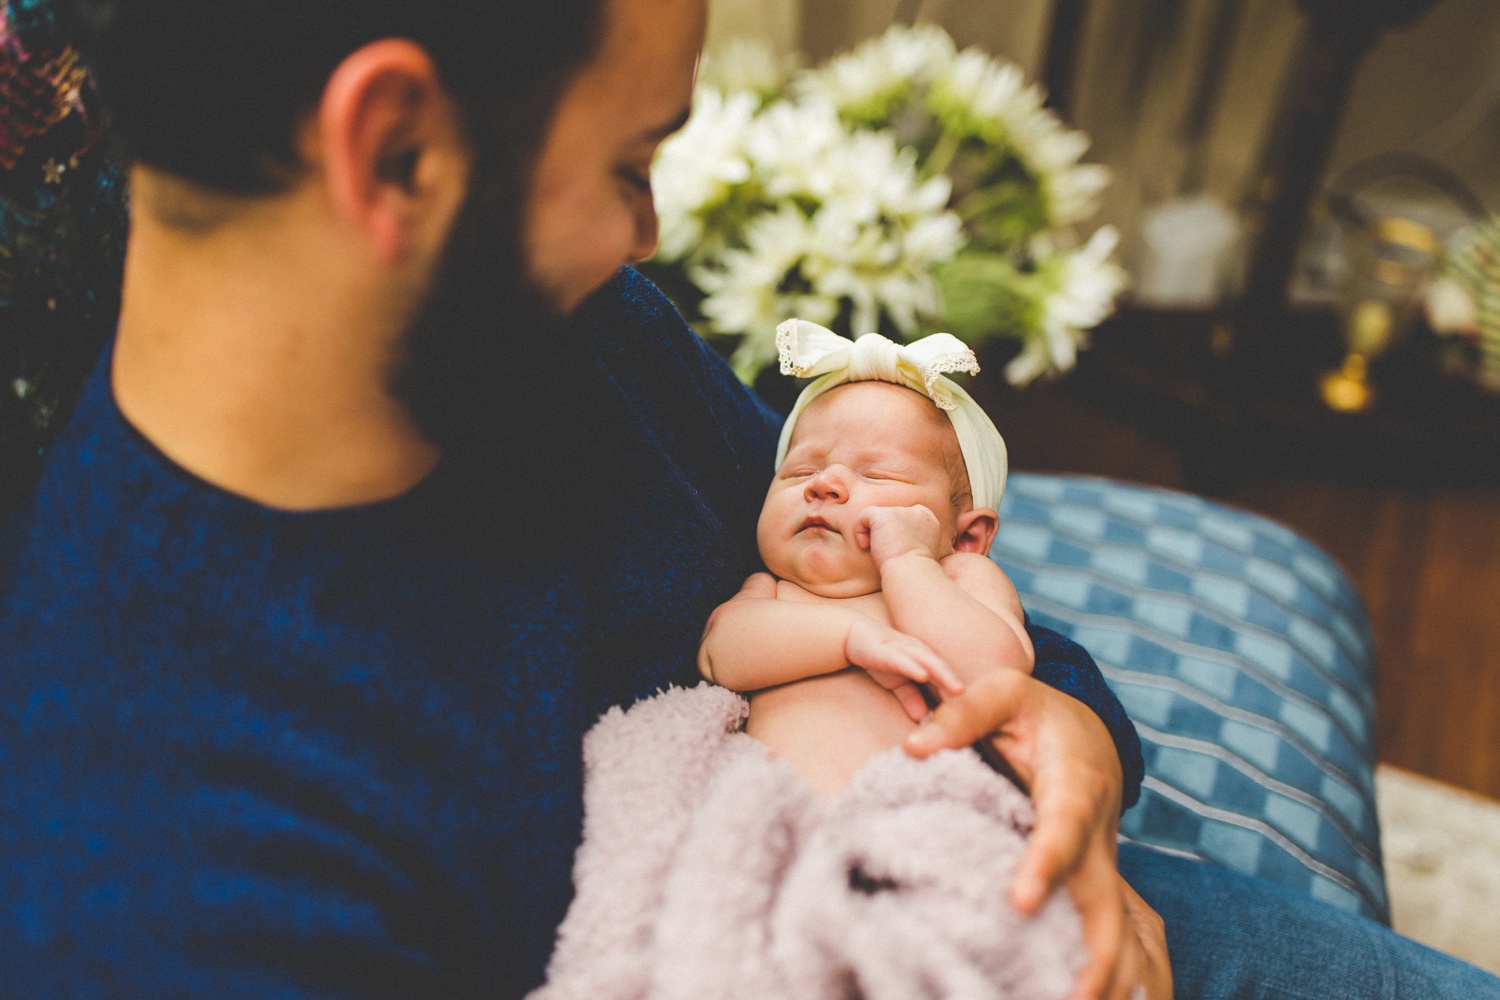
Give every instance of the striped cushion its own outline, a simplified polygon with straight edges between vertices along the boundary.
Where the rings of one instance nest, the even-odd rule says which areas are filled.
[[[1124,838],[1258,875],[1376,919],[1388,919],[1373,788],[1373,654],[1362,606],[1342,571],[1314,545],[1278,523],[1186,494],[1095,478],[1017,473],[1009,481],[992,556],[1009,572],[1033,621],[1074,638],[1093,654],[1141,732],[1147,773],[1140,802],[1121,821]]]

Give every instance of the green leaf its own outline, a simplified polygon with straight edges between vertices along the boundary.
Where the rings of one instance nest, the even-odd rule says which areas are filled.
[[[944,301],[943,326],[957,337],[972,344],[991,337],[1010,337],[1024,340],[1040,328],[1044,305],[1044,290],[1038,276],[1020,271],[1004,255],[981,249],[967,248],[936,268],[935,273]]]

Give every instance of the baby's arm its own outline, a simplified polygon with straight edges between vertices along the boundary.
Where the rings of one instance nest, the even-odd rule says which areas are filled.
[[[777,581],[767,573],[758,573],[748,578],[738,594],[712,612],[700,646],[697,665],[705,678],[733,690],[748,692],[843,670],[852,665],[864,668],[896,695],[910,716],[920,720],[928,708],[913,684],[930,682],[950,696],[963,689],[952,669],[919,639],[912,638],[853,608],[836,601],[801,602],[777,599]]]
[[[999,666],[1030,672],[1035,660],[1019,599],[1008,577],[985,555],[973,552],[955,552],[940,560],[936,557],[938,521],[925,506],[903,508],[871,508],[867,513],[871,552],[881,572],[882,588],[893,625],[900,631],[924,641],[967,682]]]

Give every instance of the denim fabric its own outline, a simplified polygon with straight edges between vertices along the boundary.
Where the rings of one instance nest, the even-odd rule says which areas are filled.
[[[1402,936],[1370,920],[1277,884],[1204,862],[1172,856],[1128,842],[1120,846],[1120,868],[1125,877],[1166,922],[1176,997],[1209,1000],[1264,998],[1279,1000],[1483,1000],[1500,997],[1500,979]]]

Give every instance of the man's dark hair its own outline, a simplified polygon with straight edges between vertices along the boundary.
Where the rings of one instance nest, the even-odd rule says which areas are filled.
[[[593,53],[600,33],[600,0],[85,0],[72,0],[72,33],[97,79],[115,140],[126,158],[228,194],[270,194],[287,188],[301,168],[295,146],[296,128],[315,108],[329,75],[348,54],[375,39],[407,37],[427,49],[471,132],[506,133],[517,152],[533,150],[563,81]]]

